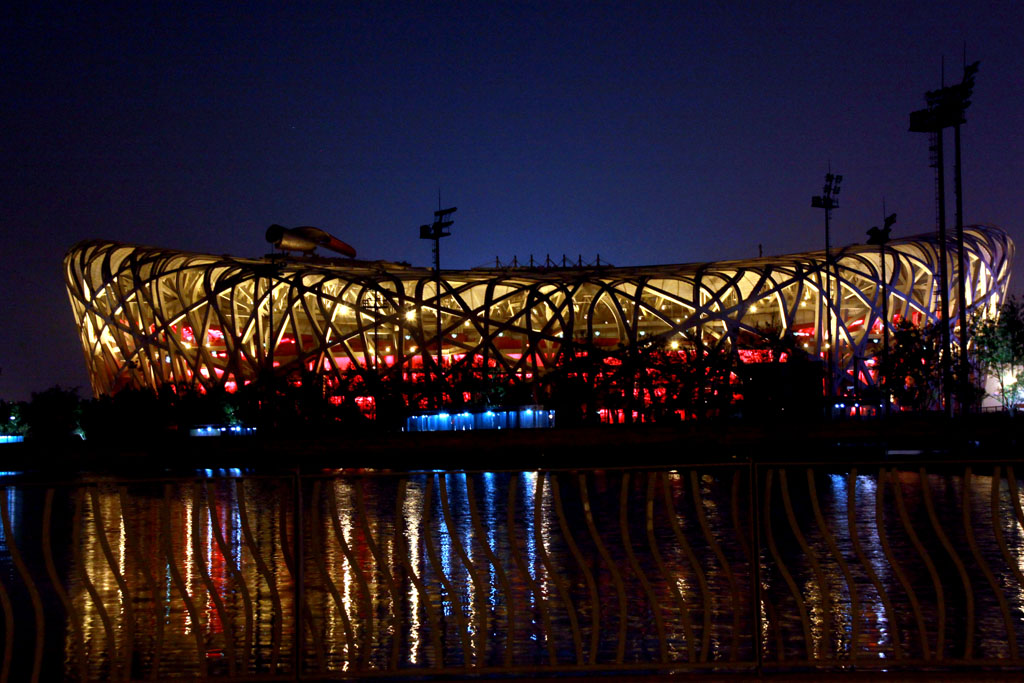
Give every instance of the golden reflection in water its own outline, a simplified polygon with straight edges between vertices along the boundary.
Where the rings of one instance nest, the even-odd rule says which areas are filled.
[[[767,601],[763,596],[759,603],[760,623],[760,637],[762,643],[769,643],[770,631],[770,625],[769,616],[767,608]],[[766,594],[769,588],[767,581],[762,581],[760,588],[762,595]]]
[[[113,573],[101,549],[99,534],[106,534],[109,543],[108,525],[119,516],[119,506],[115,507],[115,496],[102,492],[98,497],[99,507],[95,508],[89,491],[84,491],[80,500],[82,504],[82,537],[93,539],[83,549],[83,579],[92,590],[79,595],[74,604],[84,619],[84,635],[92,670],[98,673],[112,667],[111,660],[118,659],[124,645],[125,632],[118,615],[123,616],[119,591]]]
[[[1011,551],[1015,551],[1017,569],[1020,574],[1024,575],[1024,516],[1017,512],[1024,510],[1024,487],[1020,481],[1015,480],[1017,497],[1014,501],[1014,490],[1009,484],[1009,476],[1016,476],[1012,468],[1007,468],[1006,474],[1007,480],[1006,495],[1000,495],[1001,512],[1000,519],[1005,524],[1004,531],[1007,536],[1008,543],[1011,547]],[[1023,606],[1018,611],[1018,620],[1024,624],[1024,583],[1016,582],[1017,604]]]
[[[825,644],[829,634],[824,629],[824,610],[822,602],[822,592],[818,582],[812,577],[808,577],[803,586],[803,592],[807,597],[807,601],[809,608],[809,616],[811,624],[812,650],[812,658],[820,657],[826,655],[827,651]]]
[[[550,557],[553,552],[551,541],[554,526],[557,522],[557,516],[554,508],[552,487],[550,481],[551,474],[546,474],[542,480],[543,488],[541,498],[541,525],[539,531],[542,545],[545,552]]]
[[[185,586],[191,588],[195,582],[195,569],[194,542],[193,509],[192,498],[184,491],[181,503],[184,519],[182,531],[183,536],[184,564],[184,580]],[[186,619],[182,633],[191,634],[193,628],[201,628],[200,624],[193,625],[191,615],[186,612]]]
[[[340,659],[341,671],[348,671],[351,665],[351,645],[345,642],[344,619],[337,609],[343,610],[351,626],[353,640],[360,644],[365,636],[363,620],[355,618],[359,611],[359,590],[356,573],[359,569],[350,559],[353,550],[353,517],[352,502],[354,498],[351,483],[347,480],[339,478],[328,484],[334,488],[329,494],[334,496],[337,517],[332,520],[328,514],[323,517],[322,537],[331,540],[325,544],[328,581],[333,577],[340,577],[342,605],[332,607],[330,602],[326,603],[326,644],[331,662]]]
[[[347,605],[350,598],[347,592],[348,584],[344,580],[343,572],[346,563],[337,546],[332,541],[335,532],[329,512],[322,516],[322,522],[319,540],[314,538],[313,542],[321,544],[327,576],[322,579],[329,581],[329,577],[342,576],[343,580],[340,588],[341,604],[336,604],[331,595],[325,594],[323,598],[323,607],[324,629],[326,633],[325,646],[330,661],[347,659],[344,648],[353,646],[341,638],[343,631],[343,620],[338,610],[345,610],[347,616]],[[320,505],[320,501],[313,500],[312,505]],[[329,506],[321,506],[329,510]]]
[[[402,542],[395,535],[394,479],[347,477],[326,480],[319,499],[305,501],[323,513],[307,536],[319,541],[326,570],[304,545],[308,603],[319,640],[304,639],[304,672],[316,666],[311,647],[324,647],[326,671],[355,673],[388,668],[394,641],[402,645],[400,667],[471,667],[495,663],[503,651],[510,612],[517,616],[510,651],[529,658],[552,642],[560,649],[569,642],[561,606],[565,603],[555,576],[582,582],[558,519],[552,474],[519,472],[508,475],[449,473],[410,476],[400,509]],[[122,508],[117,489],[105,482],[70,494],[76,517],[71,548],[69,594],[81,621],[89,679],[195,676],[204,661],[213,676],[227,673],[227,644],[242,650],[247,617],[239,580],[252,596],[254,641],[247,668],[236,673],[290,675],[294,655],[293,584],[281,551],[282,509],[289,509],[288,482],[265,486],[246,480],[241,497],[232,484],[179,483],[169,487],[134,484]],[[882,548],[875,509],[879,491],[874,473],[852,479],[842,474],[818,475],[817,495],[826,527],[851,568],[853,588],[812,512],[799,476],[790,480],[798,527],[821,565],[816,573],[796,544],[780,498],[773,498],[776,542],[787,541],[789,569],[807,604],[814,655],[868,658],[888,658],[898,620],[913,629],[904,592]],[[670,473],[654,491],[654,538],[666,569],[663,577],[652,570],[653,597],[667,597],[663,615],[680,614],[670,580],[680,592],[700,654],[720,659],[731,655],[728,623],[733,607],[720,559],[715,559],[711,541],[721,544],[742,589],[746,584],[743,554],[728,542],[735,529],[726,476],[702,474],[695,479],[685,470]],[[992,523],[1001,524],[1010,557],[992,545],[982,548],[993,569],[999,568],[1016,624],[1023,619],[1024,589],[1007,571],[1017,567],[1024,573],[1023,532],[1008,485],[996,491],[999,520],[992,521],[990,476],[972,478],[970,518],[979,542],[990,541]],[[606,542],[611,559],[599,558],[594,542],[616,537],[619,499],[613,474],[592,478],[596,539],[582,525],[578,539],[598,570],[602,658],[615,646],[617,596],[609,563],[637,586],[615,543]],[[790,607],[792,595],[762,545],[762,602],[740,606],[760,610],[760,639],[771,657],[802,657],[803,639]],[[990,652],[1003,652],[993,638],[1002,616],[978,612],[979,641]],[[960,504],[959,479],[929,480],[935,499]],[[68,621],[65,672],[78,679],[77,631]],[[885,523],[893,540],[906,535],[887,489]],[[635,609],[628,626],[639,630],[634,642],[650,642],[651,624]],[[242,536],[238,509],[249,490],[248,520],[255,539],[250,546]],[[904,478],[907,505],[920,505],[920,479],[916,473]],[[273,630],[284,623],[278,669],[270,668]],[[670,630],[672,657],[684,658],[679,619]],[[628,520],[642,521],[640,486],[633,486]],[[568,592],[577,610],[591,603],[580,582]],[[508,529],[508,482],[517,482],[513,528]],[[963,525],[959,506],[939,511],[942,523]],[[432,492],[446,482],[446,498],[424,498],[428,477],[433,477]],[[755,614],[745,614],[743,640],[753,644]],[[893,624],[869,571],[895,605]],[[646,544],[631,536],[642,567],[654,567],[641,554]],[[497,567],[509,568],[510,587],[499,586]],[[916,630],[900,643],[916,657]],[[480,526],[473,525],[468,503],[480,504]],[[483,485],[470,502],[467,475]],[[560,490],[567,512],[580,504]],[[851,549],[855,530],[865,563]],[[269,577],[256,570],[256,557],[266,561]],[[553,618],[546,626],[541,609],[554,606]],[[956,542],[961,559],[970,562],[969,549]],[[909,563],[905,539],[896,559]],[[390,575],[395,577],[399,595],[388,593]],[[135,628],[129,628],[127,605],[133,605]],[[853,505],[856,528],[850,528],[847,506]],[[706,536],[697,512],[703,512],[711,536]],[[195,622],[189,616],[186,598],[197,608]],[[160,651],[161,667],[153,672],[154,651]],[[128,583],[127,595],[121,595],[118,574]],[[678,542],[673,520],[690,545]],[[857,590],[858,610],[853,612],[851,589]],[[700,651],[706,633],[710,641],[708,653]],[[136,664],[124,666],[130,648]],[[435,632],[432,619],[444,612]],[[485,543],[498,559],[491,563]]]
[[[419,559],[422,555],[420,535],[420,522],[423,512],[423,493],[417,482],[410,480],[406,487],[402,510],[406,551],[413,571],[422,581]],[[421,632],[423,628],[421,616],[420,593],[413,583],[408,586],[409,616],[410,622],[409,635],[410,639],[409,650],[409,657],[412,664],[422,663],[422,651]]]
[[[119,571],[123,577],[125,573],[126,547],[126,532],[123,515],[120,512],[120,505],[118,505],[119,513],[117,517],[118,521],[118,559]]]
[[[67,621],[65,671],[68,678],[79,678],[78,631],[80,626],[89,679],[198,674],[200,661],[204,659],[211,672],[225,670],[229,633],[239,662],[244,648],[249,673],[267,670],[275,626],[291,609],[289,577],[277,539],[280,522],[276,505],[250,509],[249,523],[258,546],[244,552],[234,484],[212,492],[214,514],[209,513],[204,485],[194,505],[195,484],[186,483],[174,488],[166,503],[160,489],[125,496],[127,509],[122,510],[119,491],[100,483],[95,506],[89,485],[69,493],[77,510],[72,536],[68,593],[75,613]],[[277,665],[288,665],[292,624],[283,624]],[[261,553],[270,577],[265,577],[257,570],[254,553]],[[248,614],[252,620],[252,643],[243,642]],[[188,595],[171,579],[173,569],[179,572]],[[163,505],[169,505],[169,529],[160,521]],[[198,620],[194,623],[186,606],[186,598],[196,607]],[[129,594],[122,596],[116,574],[123,576]],[[248,605],[242,598],[238,580],[245,582]],[[153,671],[157,651],[160,657],[159,671]],[[107,541],[110,557],[104,552],[102,542]],[[217,538],[218,531],[226,547],[222,549]],[[216,605],[215,594],[219,597],[223,611]]]

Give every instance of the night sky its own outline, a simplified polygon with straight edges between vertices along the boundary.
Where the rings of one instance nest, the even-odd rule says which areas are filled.
[[[833,2],[423,3],[77,3],[2,9],[0,181],[0,398],[21,399],[57,383],[90,392],[60,266],[65,251],[80,239],[95,237],[217,254],[260,255],[269,251],[262,235],[269,224],[320,226],[355,246],[361,258],[430,263],[430,242],[418,240],[418,226],[431,220],[441,191],[443,204],[458,206],[452,237],[442,242],[442,266],[459,268],[564,254],[626,266],[756,257],[823,248],[822,213],[810,207],[810,195],[819,194],[828,162],[844,177],[833,243],[863,242],[886,208],[899,214],[896,236],[935,230],[935,199],[926,135],[907,133],[909,112],[924,106],[923,92],[940,86],[943,55],[947,86],[961,79],[963,43],[981,65],[964,135],[965,221],[999,224],[1024,248],[1024,67],[1024,2],[889,2]],[[1018,259],[1011,290],[1024,291],[1024,255]]]

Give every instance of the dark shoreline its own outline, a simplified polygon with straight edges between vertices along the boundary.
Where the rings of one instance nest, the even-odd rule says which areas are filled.
[[[431,469],[497,470],[650,467],[695,464],[733,464],[739,462],[808,463],[838,461],[879,462],[916,461],[960,463],[974,456],[987,461],[1019,459],[1024,441],[1024,420],[1003,414],[987,414],[949,420],[940,415],[898,415],[887,420],[871,419],[824,422],[724,420],[662,425],[603,425],[595,427],[482,431],[397,433],[340,433],[320,436],[300,435],[197,437],[168,436],[143,448],[124,448],[117,445],[86,442],[59,444],[23,443],[0,446],[0,469],[20,472],[32,478],[69,478],[86,473],[133,476],[191,475],[198,469],[238,468],[266,473],[299,471],[310,474],[325,469],[384,469],[396,471]]]

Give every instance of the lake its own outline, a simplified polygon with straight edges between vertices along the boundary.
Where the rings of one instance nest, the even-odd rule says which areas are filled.
[[[239,470],[199,471],[192,477],[165,479],[95,477],[58,485],[7,478],[0,488],[0,605],[3,609],[3,678],[11,680],[148,680],[153,678],[259,676],[267,680],[336,677],[592,672],[666,673],[698,669],[726,671],[879,668],[1022,667],[1019,650],[1024,612],[1024,512],[1014,463],[941,464],[856,462],[798,465],[744,463],[650,469],[487,471],[487,453],[481,453],[481,470],[400,472],[343,469],[267,476]]]

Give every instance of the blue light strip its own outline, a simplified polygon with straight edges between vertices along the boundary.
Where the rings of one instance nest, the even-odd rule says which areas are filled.
[[[508,429],[546,429],[555,427],[555,411],[542,409],[535,406],[508,410],[489,410],[482,412],[463,411],[452,415],[446,412],[410,416],[406,421],[405,431],[410,432],[456,431]]]

